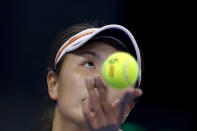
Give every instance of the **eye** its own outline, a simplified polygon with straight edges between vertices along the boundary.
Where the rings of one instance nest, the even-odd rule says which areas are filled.
[[[90,61],[87,61],[83,63],[84,66],[88,68],[96,69],[96,67],[94,63]]]

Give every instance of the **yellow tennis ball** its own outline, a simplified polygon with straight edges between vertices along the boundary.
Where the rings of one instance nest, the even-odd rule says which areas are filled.
[[[136,60],[133,56],[128,53],[124,52],[118,52],[111,54],[105,61],[102,67],[102,74],[105,81],[108,85],[115,88],[120,89],[127,88],[125,87],[131,86],[137,81],[139,68]]]

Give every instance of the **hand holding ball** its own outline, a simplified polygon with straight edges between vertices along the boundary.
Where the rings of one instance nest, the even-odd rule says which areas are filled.
[[[137,81],[139,68],[138,65],[138,64],[134,57],[128,53],[124,52],[116,52],[109,56],[105,61],[102,68],[102,74],[104,79],[108,85],[115,88],[120,89],[127,88],[125,87],[132,86]]]

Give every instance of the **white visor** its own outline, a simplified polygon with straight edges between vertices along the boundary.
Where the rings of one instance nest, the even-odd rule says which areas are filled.
[[[112,25],[107,25],[100,28],[90,28],[82,31],[73,36],[64,43],[61,47],[57,53],[55,58],[54,67],[56,67],[56,66],[60,60],[64,55],[65,54],[79,48],[90,40],[97,37],[107,36],[110,37],[115,38],[119,41],[125,45],[128,50],[128,52],[136,58],[139,66],[139,70],[138,77],[137,87],[139,87],[141,82],[141,57],[139,49],[135,39],[134,40],[134,36],[130,33],[131,32],[121,25],[111,24]]]

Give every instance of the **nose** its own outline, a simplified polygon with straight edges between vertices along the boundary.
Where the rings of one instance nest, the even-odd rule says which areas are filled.
[[[99,66],[99,69],[98,67],[92,76],[92,79],[95,86],[95,79],[99,79],[102,80],[103,79],[102,76],[101,68]]]

